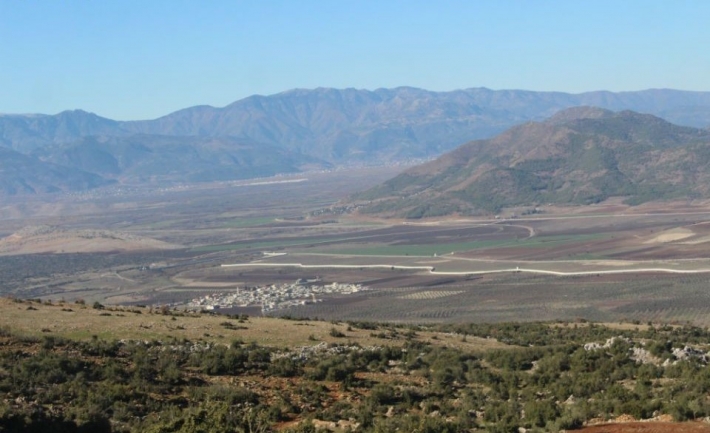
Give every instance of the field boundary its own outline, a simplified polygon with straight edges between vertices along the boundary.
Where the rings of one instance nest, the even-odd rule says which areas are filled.
[[[307,269],[327,268],[332,269],[381,269],[425,271],[432,275],[453,276],[460,276],[505,273],[526,273],[543,274],[557,276],[582,276],[608,274],[641,273],[697,274],[710,273],[710,269],[683,270],[668,268],[649,268],[627,269],[600,270],[590,271],[555,271],[539,269],[525,268],[520,267],[494,270],[466,271],[436,271],[436,268],[432,266],[415,266],[382,264],[360,265],[352,265],[285,263],[241,263],[237,264],[223,264],[220,266],[224,268],[237,267],[293,267]]]

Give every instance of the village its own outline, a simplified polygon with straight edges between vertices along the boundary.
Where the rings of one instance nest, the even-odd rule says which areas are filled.
[[[190,309],[218,310],[231,308],[260,306],[264,313],[276,310],[314,303],[322,301],[316,296],[329,295],[346,295],[368,290],[360,284],[340,283],[335,282],[323,285],[316,284],[321,280],[317,279],[311,280],[299,279],[293,283],[277,284],[245,288],[238,288],[234,291],[213,293],[208,295],[192,299],[185,306]]]

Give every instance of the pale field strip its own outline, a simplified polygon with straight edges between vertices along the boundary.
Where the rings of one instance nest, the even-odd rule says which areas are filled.
[[[681,212],[637,212],[606,214],[608,213],[594,214],[559,215],[551,214],[543,214],[536,216],[520,216],[514,219],[502,218],[495,222],[516,222],[535,221],[564,220],[595,219],[602,218],[606,219],[613,218],[661,217],[674,216],[693,216],[710,215],[710,211],[706,210],[690,210]],[[480,224],[488,222],[492,223],[490,219],[479,219],[459,218],[461,219],[427,222],[405,222],[402,224],[411,225],[426,225],[457,224],[478,223]]]
[[[697,238],[696,238],[681,242],[677,242],[685,245],[696,245],[704,243],[710,242],[710,236],[705,236]]]
[[[183,278],[179,278],[173,277],[172,279],[175,283],[179,284],[181,288],[189,288],[193,287],[206,288],[233,288],[239,283],[231,282],[209,282],[193,279]]]
[[[663,243],[667,243],[682,240],[697,235],[693,231],[686,228],[679,227],[669,230],[664,231],[650,239],[645,241],[644,244]]]
[[[266,185],[279,184],[292,183],[296,183],[308,181],[308,178],[300,178],[296,179],[283,180],[263,181],[255,182],[236,184],[232,185],[237,187],[252,186]]]
[[[105,273],[100,275],[99,277],[102,278],[108,277],[112,278],[116,278],[121,280],[130,282],[134,283],[138,283],[135,280],[128,278],[122,276],[116,272],[112,272],[108,273]]]
[[[428,300],[442,298],[456,295],[461,294],[466,292],[463,291],[422,291],[424,292],[419,292],[401,296],[398,297],[398,299],[411,300]]]
[[[429,256],[393,256],[381,255],[355,256],[340,254],[306,253],[290,253],[268,261],[260,260],[252,262],[233,265],[221,265],[226,268],[235,266],[240,267],[296,267],[304,269],[381,269],[419,271],[427,272],[433,275],[454,276],[523,272],[562,276],[580,276],[602,274],[651,273],[700,274],[710,273],[710,259],[704,258],[664,260],[550,260],[545,261],[485,259],[455,256],[450,254],[435,257]],[[389,259],[390,263],[371,263],[376,259]]]
[[[220,266],[224,268],[237,267],[294,267],[308,269],[326,268],[339,269],[359,269],[363,268],[368,269],[394,269],[427,271],[431,271],[433,268],[429,266],[413,266],[399,265],[377,264],[348,265],[346,264],[312,264],[290,263],[266,263],[262,262],[256,263],[250,263],[228,264],[223,264]]]
[[[340,262],[358,267],[372,264],[372,259],[382,259],[395,261],[390,265],[406,265],[426,267],[434,267],[441,271],[480,271],[501,270],[519,266],[562,272],[585,271],[595,269],[606,270],[610,267],[617,268],[666,268],[696,270],[706,268],[710,269],[710,258],[692,258],[665,260],[627,260],[605,259],[563,259],[559,260],[495,259],[467,257],[449,254],[443,254],[436,257],[428,255],[359,255],[320,253],[309,253],[298,252],[288,253],[288,257],[280,257],[284,261],[270,259],[269,263],[281,263],[285,265],[295,260],[304,265],[315,265],[323,262],[326,257],[330,265],[336,265]],[[257,260],[250,263],[259,263],[264,260]]]
[[[541,269],[523,268],[518,267],[512,268],[489,270],[447,271],[437,271],[433,266],[416,266],[381,264],[358,265],[334,264],[312,264],[290,263],[260,263],[221,264],[222,268],[254,267],[293,267],[305,269],[380,269],[425,271],[432,275],[455,276],[477,275],[503,273],[525,273],[542,274],[560,276],[576,276],[610,274],[639,273],[662,273],[685,274],[695,274],[710,273],[710,268],[696,269],[679,269],[655,267],[653,268],[639,268],[604,270],[576,271],[557,271]]]

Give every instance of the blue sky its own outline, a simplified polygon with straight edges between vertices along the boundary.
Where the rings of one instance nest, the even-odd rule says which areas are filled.
[[[52,113],[78,108],[120,120],[155,118],[181,108],[203,104],[222,106],[252,94],[271,94],[294,88],[345,87],[372,89],[383,87],[412,86],[441,91],[473,87],[579,92],[597,90],[618,91],[663,88],[710,91],[710,2],[705,0],[685,1],[584,0],[532,1],[478,0],[457,1],[279,0],[239,1],[130,1],[16,1],[0,1],[0,113]]]

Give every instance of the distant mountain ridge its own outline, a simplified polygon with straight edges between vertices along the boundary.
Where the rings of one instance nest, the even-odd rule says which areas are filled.
[[[136,121],[114,121],[81,110],[65,111],[56,115],[0,115],[0,144],[23,152],[52,143],[63,143],[88,135],[123,136],[138,133],[147,135],[233,137],[318,154],[321,158],[325,149],[331,162],[337,162],[338,158],[367,150],[382,151],[383,143],[393,148],[409,145],[398,153],[413,156],[432,156],[472,139],[487,138],[515,124],[531,120],[542,120],[562,109],[577,106],[594,106],[616,111],[625,109],[652,114],[681,125],[699,127],[710,127],[710,92],[696,92],[661,89],[617,93],[602,91],[577,94],[477,88],[444,92],[435,92],[409,87],[369,90],[319,88],[311,90],[296,89],[269,96],[251,96],[223,107],[199,106],[183,109],[154,120]]]
[[[59,143],[71,142],[85,136],[100,135],[120,136],[130,134],[122,129],[120,122],[104,118],[97,115],[80,110],[72,110],[53,115],[0,115],[0,145],[22,152],[29,152],[35,149]]]
[[[49,162],[121,182],[180,178],[182,172],[186,181],[252,177],[349,164],[377,164],[437,156],[467,141],[491,137],[514,125],[546,118],[565,108],[587,105],[616,110],[632,110],[656,115],[685,126],[710,127],[710,92],[693,92],[661,89],[618,93],[600,91],[577,94],[477,88],[444,92],[435,92],[408,87],[392,89],[363,90],[319,88],[311,90],[296,89],[269,96],[251,96],[221,108],[200,106],[183,109],[154,120],[136,121],[116,121],[80,110],[67,111],[54,115],[0,115],[0,147],[14,150],[40,162]],[[212,166],[220,174],[208,177]],[[270,161],[259,152],[276,158]],[[0,181],[9,174],[0,174]]]
[[[461,213],[496,212],[506,206],[536,206],[549,203],[566,204],[586,204],[598,202],[614,196],[622,196],[631,204],[660,199],[710,197],[710,130],[675,125],[657,117],[625,110],[617,112],[591,107],[578,107],[562,111],[542,122],[530,122],[514,127],[491,139],[470,142],[430,162],[410,169],[379,186],[358,195],[355,199],[368,201],[362,212],[404,216],[414,218]]]
[[[544,119],[562,109],[577,106],[594,106],[614,110],[627,109],[657,115],[675,123],[698,127],[710,127],[710,92],[691,92],[671,90],[652,90],[616,93],[602,91],[577,94],[477,88],[447,92],[436,92],[406,87],[391,89],[364,90],[319,88],[312,90],[297,89],[269,96],[252,96],[235,102],[223,108],[203,106],[185,109],[154,120],[123,123],[124,129],[150,134],[247,137],[253,140],[299,150],[305,153],[315,153],[335,163],[348,159],[373,160],[434,156],[472,139],[491,137],[509,127],[525,121]]]

